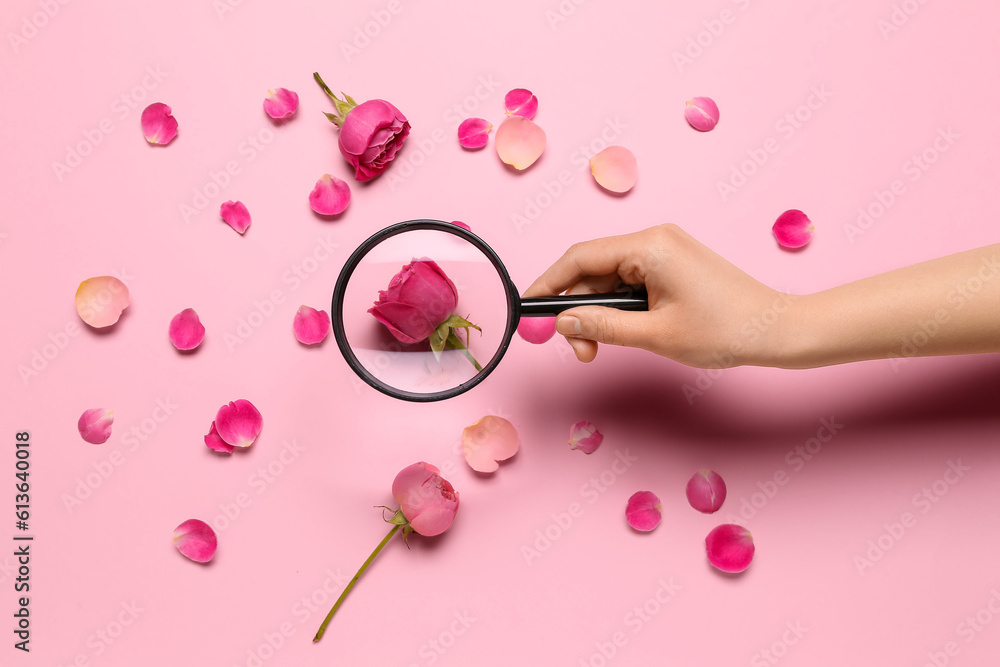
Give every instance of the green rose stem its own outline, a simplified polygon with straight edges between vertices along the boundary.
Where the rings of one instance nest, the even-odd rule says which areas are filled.
[[[473,365],[477,372],[483,370],[482,367],[470,352],[467,347],[455,333],[454,330],[450,331],[446,341],[450,349],[458,349],[466,356]]]
[[[467,338],[469,334],[469,329],[473,328],[481,332],[481,328],[458,315],[453,314],[433,331],[428,340],[436,358],[440,359],[441,352],[446,349],[461,350],[464,355],[473,365],[477,372],[484,370],[468,349],[466,345],[456,333],[455,329],[465,329]]]

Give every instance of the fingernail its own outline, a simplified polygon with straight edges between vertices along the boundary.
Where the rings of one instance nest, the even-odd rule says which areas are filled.
[[[582,334],[582,330],[580,320],[573,316],[565,316],[558,319],[556,323],[557,332],[563,335],[567,335],[578,336]]]

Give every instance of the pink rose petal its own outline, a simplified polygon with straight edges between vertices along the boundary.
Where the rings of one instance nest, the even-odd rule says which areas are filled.
[[[79,286],[75,296],[76,308],[81,319],[91,327],[100,328],[111,326],[117,322],[122,312],[129,304],[129,290],[121,280],[111,276],[101,276],[84,280]]]
[[[336,215],[342,213],[347,207],[350,201],[351,194],[349,185],[345,181],[325,173],[322,178],[318,181],[309,196],[309,200],[312,210],[321,215]]]
[[[515,89],[508,92],[505,98],[505,114],[508,116],[520,116],[530,120],[533,119],[537,111],[538,104],[538,100],[529,90],[523,89]]]
[[[324,311],[315,309],[305,305],[301,305],[294,318],[293,325],[293,331],[296,338],[300,343],[307,345],[314,345],[322,342],[327,336],[331,326],[329,315]]]
[[[191,308],[187,308],[173,317],[170,323],[168,333],[170,341],[178,350],[185,351],[193,349],[199,346],[205,337],[205,328],[202,324],[196,312]]]
[[[262,429],[262,415],[249,400],[240,399],[221,407],[218,411],[215,421],[219,436],[227,443],[236,447],[250,447]]]
[[[727,489],[722,477],[712,470],[703,469],[696,472],[687,483],[686,490],[687,499],[692,507],[700,512],[709,514],[719,510],[726,498]]]
[[[171,108],[165,104],[157,102],[146,107],[141,115],[141,125],[146,141],[152,144],[161,145],[169,144],[176,136],[178,132],[178,123],[171,113]]]
[[[811,239],[814,231],[814,227],[809,218],[800,210],[793,209],[784,212],[777,219],[772,228],[774,235],[781,246],[788,248],[799,248],[805,246]]]
[[[205,522],[197,519],[190,519],[178,525],[173,534],[174,545],[181,554],[193,561],[201,563],[206,563],[212,560],[217,550],[217,536],[214,530]]]
[[[508,459],[517,453],[519,446],[519,439],[516,429],[509,421],[501,417],[488,415],[464,429],[462,436],[462,445],[464,456],[472,469],[484,473],[496,471],[499,467],[497,462]]]
[[[518,334],[526,341],[533,344],[541,344],[552,338],[555,333],[555,317],[522,317],[519,322],[517,329]]]
[[[637,178],[637,162],[633,153],[627,148],[620,146],[608,146],[590,160],[592,174],[598,184],[607,190],[617,193],[624,193],[628,191],[635,185]]]
[[[501,123],[497,130],[495,141],[498,155],[502,161],[518,170],[523,170],[535,163],[545,149],[546,141],[546,136],[543,130],[530,120],[519,116],[510,116]]]
[[[492,129],[492,124],[485,120],[480,118],[470,118],[463,121],[458,128],[458,136],[460,145],[464,148],[471,149],[476,149],[484,147],[488,142],[488,136]]]
[[[684,114],[687,121],[693,128],[699,131],[706,132],[712,130],[718,122],[720,116],[718,107],[713,99],[706,97],[695,97],[686,102]]]
[[[451,224],[453,224],[462,228],[468,231],[471,231],[471,227],[467,224],[463,222],[459,221],[451,221]]]
[[[209,433],[204,436],[204,441],[207,447],[208,447],[214,451],[228,454],[233,452],[235,447],[225,442],[219,435],[215,422],[213,421]]]
[[[284,88],[270,89],[264,100],[263,106],[265,113],[272,118],[278,120],[283,120],[292,117],[296,112],[299,105],[299,96],[294,92]]]
[[[706,538],[706,548],[709,561],[713,566],[722,571],[730,573],[737,573],[746,570],[752,562],[755,550],[752,536],[746,527],[735,524],[723,524],[713,529]]]
[[[107,441],[111,434],[113,419],[113,410],[104,408],[87,409],[83,412],[78,421],[78,429],[82,438],[87,442],[93,444],[101,444]]]
[[[636,530],[646,532],[653,530],[659,525],[661,518],[661,504],[659,499],[654,493],[647,491],[638,491],[628,499],[626,510],[626,517],[629,525]]]
[[[241,201],[227,201],[220,206],[220,214],[223,220],[231,227],[241,235],[248,229],[251,224],[251,217],[247,208]]]
[[[567,441],[571,449],[577,449],[587,454],[591,454],[602,444],[604,436],[593,423],[584,420],[576,423],[571,426],[570,439]]]

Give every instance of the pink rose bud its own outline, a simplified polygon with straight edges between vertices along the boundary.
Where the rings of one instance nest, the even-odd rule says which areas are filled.
[[[786,248],[796,249],[805,246],[811,239],[814,231],[814,227],[809,218],[800,210],[793,209],[784,212],[777,219],[772,228],[772,232],[780,245]]]
[[[713,566],[722,571],[730,573],[737,573],[746,570],[750,565],[754,555],[755,549],[752,536],[746,527],[735,524],[723,524],[713,529],[706,538],[706,548],[709,561]]]
[[[392,494],[413,530],[422,536],[434,536],[442,533],[451,526],[459,505],[459,495],[448,481],[441,478],[438,467],[422,462],[418,462],[403,469],[396,477],[392,486]]]
[[[712,130],[717,124],[719,120],[719,110],[717,105],[711,98],[705,97],[695,97],[685,103],[685,110],[684,114],[687,121],[693,128],[699,131],[706,132]]]
[[[713,471],[704,469],[696,472],[689,480],[686,489],[687,499],[693,508],[703,513],[713,513],[719,509],[725,501],[727,489],[722,477]]]
[[[454,284],[434,261],[420,258],[405,266],[391,280],[387,290],[379,290],[379,301],[367,311],[385,325],[396,339],[404,343],[416,343],[424,340],[453,313],[458,301],[457,289]]]
[[[101,444],[107,441],[111,434],[113,421],[113,410],[104,408],[86,409],[82,414],[78,421],[78,429],[82,438],[87,442],[93,444]]]

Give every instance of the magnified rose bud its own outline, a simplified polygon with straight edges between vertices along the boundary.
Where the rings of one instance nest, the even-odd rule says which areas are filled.
[[[297,340],[304,345],[314,345],[322,342],[326,337],[330,329],[331,323],[329,316],[325,311],[317,310],[306,305],[301,305],[294,318],[293,331]]]
[[[498,154],[502,161],[518,170],[526,169],[536,162],[544,150],[546,143],[546,136],[543,130],[530,120],[519,116],[510,116],[501,123],[497,130],[495,141]]]
[[[492,124],[485,120],[480,118],[470,118],[463,121],[458,128],[458,136],[460,145],[464,148],[471,149],[476,149],[484,147],[488,142],[488,136],[492,129]]]
[[[217,551],[217,536],[214,530],[205,522],[197,519],[190,519],[177,526],[174,532],[173,541],[175,546],[181,554],[193,561],[203,563],[211,561]]]
[[[541,344],[547,341],[553,337],[555,333],[555,317],[522,317],[519,322],[517,329],[518,334],[526,341],[533,344]]]
[[[215,421],[219,436],[229,445],[242,448],[251,446],[262,429],[262,415],[249,400],[240,399],[221,407],[218,412]]]
[[[101,444],[107,441],[111,434],[113,421],[113,413],[112,409],[99,408],[85,410],[78,421],[78,429],[82,438],[87,442],[93,444]]]
[[[323,215],[336,215],[342,213],[349,204],[351,195],[349,185],[343,180],[325,173],[322,178],[317,182],[309,196],[310,207],[317,213]]]
[[[635,185],[637,178],[637,162],[633,153],[627,148],[620,146],[609,146],[590,159],[591,172],[597,183],[607,190],[617,193],[624,193],[628,191]]]
[[[509,91],[505,97],[505,114],[508,116],[520,116],[530,120],[534,118],[538,107],[538,101],[535,95],[528,90],[519,88]]]
[[[811,239],[814,231],[814,227],[809,218],[800,210],[793,209],[784,212],[777,219],[772,228],[775,237],[780,245],[787,248],[799,248],[805,246]]]
[[[299,96],[294,92],[284,88],[269,90],[263,104],[265,113],[272,118],[278,120],[283,120],[292,117],[296,112],[299,105]]]
[[[146,107],[141,115],[141,124],[145,139],[151,144],[162,145],[169,144],[176,136],[178,132],[178,123],[171,113],[171,108],[165,104],[157,102]]]
[[[653,493],[649,491],[638,491],[628,499],[626,510],[626,517],[629,525],[636,530],[646,532],[653,530],[659,525],[661,518],[661,504],[659,498]]]
[[[687,483],[686,491],[687,499],[693,508],[704,513],[713,513],[719,509],[725,501],[727,489],[722,477],[712,470],[703,469],[696,472]]]
[[[115,324],[119,319],[123,310],[129,306],[129,291],[123,282],[113,276],[99,276],[82,281],[76,293],[75,301],[78,314],[85,323],[94,328],[103,328]]]
[[[507,419],[492,415],[488,415],[463,430],[462,439],[463,453],[469,465],[478,472],[495,472],[499,467],[498,462],[508,459],[515,455],[519,448],[519,439],[517,431]]]
[[[685,110],[684,114],[687,121],[693,128],[699,131],[706,132],[711,130],[717,125],[720,116],[718,107],[712,98],[705,97],[695,97],[685,103]]]
[[[184,351],[191,350],[199,346],[205,337],[205,328],[202,324],[196,312],[191,308],[187,308],[173,317],[170,323],[168,333],[171,343],[179,350]]]
[[[569,440],[570,448],[579,450],[587,454],[592,454],[601,445],[604,437],[594,424],[588,421],[579,421],[572,426]]]
[[[754,556],[755,548],[753,540],[749,530],[742,526],[735,524],[723,524],[713,529],[706,538],[707,555],[710,563],[719,570],[730,573],[740,573],[748,568]]]
[[[223,220],[231,227],[241,235],[248,229],[251,224],[251,218],[247,207],[240,201],[227,201],[220,206],[220,214]]]

